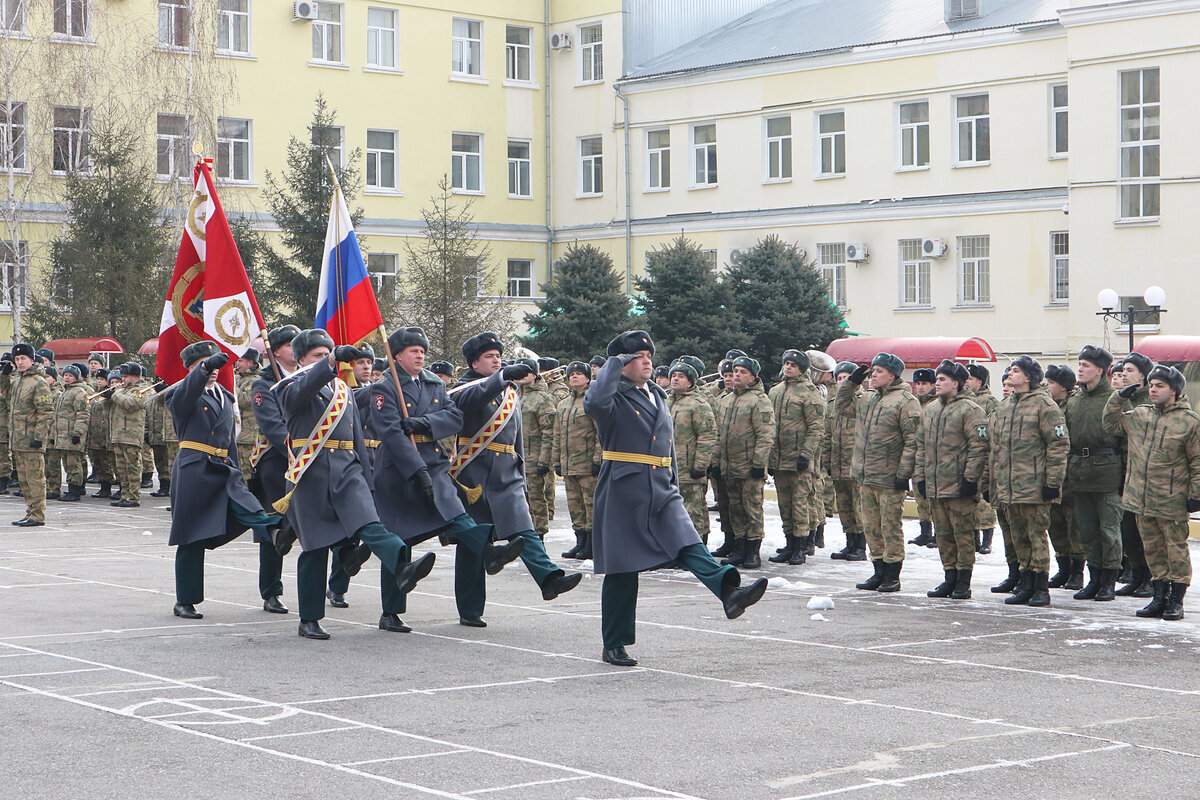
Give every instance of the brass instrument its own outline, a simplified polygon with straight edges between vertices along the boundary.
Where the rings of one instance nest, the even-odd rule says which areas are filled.
[[[154,391],[161,384],[165,384],[165,381],[161,379],[153,383],[132,390],[133,394],[138,397],[143,397],[148,393]],[[115,390],[122,387],[112,386],[111,383],[109,387],[87,396],[85,399],[89,402],[100,397],[110,390]]]

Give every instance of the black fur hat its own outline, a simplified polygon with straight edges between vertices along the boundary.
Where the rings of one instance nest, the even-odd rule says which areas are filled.
[[[189,345],[182,350],[180,357],[185,367],[190,368],[196,361],[207,358],[220,352],[219,346],[215,343],[211,341],[201,341]],[[122,365],[122,372],[125,373]]]
[[[1093,345],[1086,345],[1079,353],[1078,359],[1090,362],[1103,371],[1107,372],[1113,361],[1113,355],[1103,348]]]
[[[455,370],[454,365],[447,361],[441,360],[443,361],[437,361],[429,366],[430,371],[439,375],[446,375],[451,377],[455,377]]]
[[[267,343],[269,348],[273,351],[292,342],[296,336],[300,334],[301,330],[296,325],[288,324],[275,328],[269,332]]]
[[[468,366],[470,366],[486,352],[497,351],[503,355],[504,348],[498,336],[491,332],[484,332],[470,338],[462,346],[462,353]]]
[[[1151,359],[1142,354],[1135,352],[1126,357],[1124,364],[1131,364],[1144,376],[1148,376],[1150,372],[1154,369],[1154,364]]]
[[[1059,365],[1049,365],[1045,371],[1045,379],[1057,383],[1065,389],[1069,391],[1075,387],[1077,379],[1074,371],[1067,366]]]
[[[324,329],[310,329],[299,332],[291,341],[294,358],[299,359],[313,349],[319,346],[325,346],[331,350],[336,346],[329,334]]]
[[[623,331],[609,343],[607,349],[607,355],[611,357],[623,354],[632,354],[642,351],[648,351],[652,357],[655,351],[654,345],[648,333],[643,330]]]
[[[598,368],[603,367],[607,360],[604,356],[598,355],[594,355],[588,362],[590,366],[594,366]]]
[[[915,383],[933,383],[936,378],[934,369],[922,368],[914,370],[912,380]],[[939,369],[947,363],[945,360]]]
[[[970,377],[980,380],[982,387],[988,387],[990,380],[990,373],[986,368],[979,364],[969,364],[966,368]]]
[[[372,365],[372,371],[386,372],[388,369],[387,361],[382,358],[374,358]]]
[[[423,329],[419,327],[406,327],[394,330],[388,338],[389,347],[393,355],[397,354],[409,347],[416,346],[422,347],[428,352],[430,346],[428,338]]]
[[[51,362],[55,360],[55,353],[51,350],[44,347],[37,350],[37,354],[47,361]]]
[[[22,342],[15,344],[12,348],[11,353],[13,357],[25,355],[31,359],[35,357],[36,353],[34,349],[30,344]]]
[[[935,379],[937,374],[944,374],[952,380],[956,381],[961,392],[969,375],[968,368],[961,364],[947,359],[943,360],[935,372],[931,371]]]
[[[129,376],[140,377],[142,373],[141,366],[134,362],[125,362],[118,367],[121,376]],[[210,342],[213,346],[215,349],[216,345]],[[204,344],[203,342],[196,344]]]
[[[239,358],[245,359],[256,365],[261,364],[261,354],[255,347],[249,347]]]
[[[1147,384],[1151,380],[1159,380],[1163,381],[1173,388],[1175,392],[1177,401],[1183,395],[1186,382],[1184,375],[1175,367],[1161,364],[1154,367],[1147,376]]]
[[[538,372],[545,372],[555,369],[560,366],[560,360],[550,357],[541,357],[537,359]]]
[[[1018,368],[1028,377],[1031,388],[1035,388],[1041,384],[1044,378],[1044,372],[1039,362],[1027,355],[1023,355],[1012,361],[1012,366]]]

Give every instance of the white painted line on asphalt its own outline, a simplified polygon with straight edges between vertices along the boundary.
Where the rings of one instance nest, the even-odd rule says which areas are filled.
[[[361,729],[361,726],[355,725],[332,727],[328,728],[306,731],[250,737],[240,739],[241,742],[252,742],[273,739],[297,737],[350,730],[356,730]]]
[[[533,683],[547,683],[588,678],[611,677],[619,673],[609,671],[580,674],[570,674],[545,678],[530,677],[525,679],[469,685],[458,685],[446,687],[420,688],[350,696],[292,701],[291,705],[307,705],[403,696],[408,695],[429,695],[452,692],[525,685]],[[635,668],[632,672],[640,671]]]
[[[79,586],[80,584],[75,581],[63,581],[61,582],[47,582],[37,583],[0,585],[0,589],[18,589],[37,588],[63,586]]]
[[[563,783],[582,780],[590,780],[590,776],[571,776],[562,778],[534,781],[504,786],[493,787],[469,791],[463,793],[469,796],[479,795],[488,793],[508,791],[530,787]]]
[[[359,766],[407,760],[414,760],[466,753],[471,753],[471,750],[459,749],[448,750],[429,753],[398,756],[345,763],[344,766]]]
[[[74,698],[79,698],[119,694],[153,691],[175,690],[181,688],[166,684],[156,683],[149,686],[134,688],[112,689],[80,693],[69,695]]]
[[[105,667],[99,667],[95,668],[88,668],[68,670],[24,673],[0,676],[0,680],[12,678],[36,677],[80,673],[89,672],[104,671]]]

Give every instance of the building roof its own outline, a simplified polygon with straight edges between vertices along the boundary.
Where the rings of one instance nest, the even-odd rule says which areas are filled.
[[[817,54],[833,50],[1032,23],[1056,22],[1061,0],[980,0],[983,13],[975,18],[946,22],[943,0],[778,0],[688,43],[633,68],[625,79],[630,80],[707,68]]]

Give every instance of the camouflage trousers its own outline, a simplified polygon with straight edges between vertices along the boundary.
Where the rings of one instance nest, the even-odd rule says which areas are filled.
[[[1138,515],[1137,522],[1145,553],[1146,563],[1152,579],[1189,585],[1192,574],[1188,542],[1189,528],[1187,521],[1175,521],[1160,517],[1150,517]]]
[[[707,483],[680,482],[679,486],[686,510],[692,523],[701,538],[706,544],[710,530],[710,523],[707,505]]]
[[[1082,560],[1086,557],[1076,529],[1073,497],[1063,497],[1059,504],[1052,504],[1050,508],[1049,537],[1056,557],[1067,557]]]
[[[973,497],[929,500],[931,519],[934,526],[939,553],[944,570],[973,569],[975,562],[974,534],[977,511],[977,501]]]
[[[546,475],[537,476],[536,465],[526,462],[526,490],[530,511],[534,524],[534,529],[537,534],[544,537],[549,527],[549,505],[547,498],[546,484],[548,480],[552,487],[554,478],[553,470]]]
[[[243,481],[248,485],[254,471],[250,461],[250,455],[254,447],[253,443],[238,443],[237,445],[239,466],[243,476]]]
[[[88,454],[92,465],[92,469],[97,481],[110,484],[114,482],[114,460],[113,451],[106,449],[89,449]]]
[[[1122,513],[1119,494],[1104,492],[1075,492],[1074,499],[1075,528],[1088,564],[1098,568],[1117,569],[1121,567],[1122,553],[1120,522]]]
[[[153,447],[147,442],[143,444],[141,452],[141,463],[144,475],[147,473],[152,474],[152,470],[154,462],[154,458]]]
[[[882,560],[886,563],[896,563],[904,561],[904,542],[902,526],[903,509],[906,492],[884,487],[861,485],[859,489],[859,511],[863,533],[867,541],[871,560]]]
[[[976,522],[976,530],[983,530],[997,527],[997,511],[993,506],[979,497],[978,500]]]
[[[120,484],[122,499],[140,503],[140,489],[142,470],[141,458],[143,449],[141,445],[114,443],[113,447],[116,481]]]
[[[61,488],[63,471],[63,458],[64,452],[55,448],[47,448],[45,451],[45,473],[47,490],[51,493],[59,492]]]
[[[764,537],[763,511],[765,479],[747,478],[723,478],[728,496],[730,524],[735,539],[759,543]]]
[[[1050,555],[1047,531],[1050,521],[1050,503],[1021,503],[1019,504],[1001,504],[999,507],[1007,521],[1009,529],[1005,543],[1007,548],[1010,537],[1016,558],[1016,562],[1022,571],[1049,572]]]
[[[821,517],[825,518],[834,516],[835,510],[835,490],[833,478],[824,474],[818,496],[821,502]]]
[[[46,468],[47,486],[50,491],[58,491],[61,487],[61,479],[65,471],[68,486],[83,486],[86,479],[85,460],[83,451],[73,451],[53,449],[47,452],[47,464]]]
[[[42,451],[13,450],[11,455],[26,505],[26,516],[32,520],[44,522],[46,506],[45,455]]]
[[[572,526],[575,531],[591,530],[594,494],[598,478],[588,475],[586,476],[568,476],[564,478],[568,509],[570,514]],[[535,483],[530,491],[535,492],[539,486]]]
[[[851,479],[837,479],[831,481],[834,489],[836,511],[844,533],[861,533],[862,529],[858,510],[859,504],[860,484]]]
[[[11,474],[14,469],[7,429],[7,424],[2,425],[5,429],[4,437],[0,440],[0,475],[7,477]]]
[[[917,508],[918,516],[919,521],[930,522],[935,521],[931,507],[931,501],[927,498],[923,498],[918,494],[914,494],[915,503]],[[973,509],[975,501],[972,501]],[[974,524],[974,519],[971,523]]]
[[[774,477],[778,505],[784,534],[792,536],[806,536],[821,523],[813,471],[809,469],[804,472],[778,470]]]

